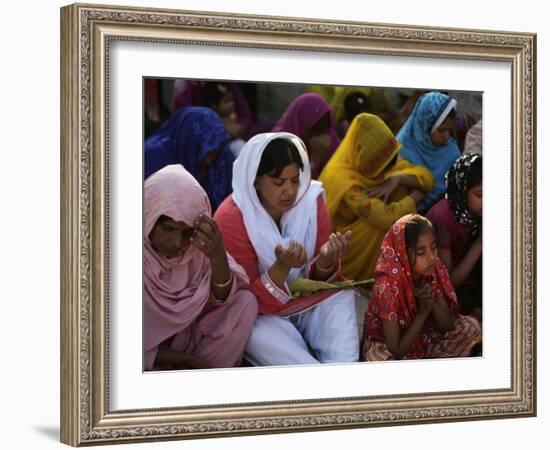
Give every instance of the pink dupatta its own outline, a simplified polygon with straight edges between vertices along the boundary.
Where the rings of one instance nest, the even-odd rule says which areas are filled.
[[[150,176],[145,182],[144,195],[144,289],[143,293],[144,305],[144,348],[146,369],[152,369],[159,345],[170,337],[186,331],[187,336],[176,336],[174,342],[181,346],[183,340],[189,340],[189,327],[202,313],[211,296],[210,282],[211,270],[210,263],[206,256],[193,246],[189,247],[182,256],[168,259],[154,250],[149,239],[149,235],[160,216],[167,216],[176,221],[180,221],[192,226],[200,213],[211,215],[211,207],[206,193],[196,180],[180,165],[169,165]],[[228,255],[229,266],[239,284],[248,284],[248,279],[243,269]],[[229,334],[232,330],[216,329],[218,335]]]

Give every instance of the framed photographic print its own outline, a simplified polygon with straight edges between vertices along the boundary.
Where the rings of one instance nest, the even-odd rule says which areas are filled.
[[[188,439],[222,436],[533,416],[536,412],[535,288],[536,284],[535,138],[536,36],[532,34],[288,18],[76,4],[61,9],[62,167],[62,223],[61,441],[74,446],[168,439]],[[483,228],[483,348],[478,357],[258,367],[244,366],[224,369],[144,371],[143,296],[144,139],[159,129],[161,114],[159,106],[172,104],[161,93],[183,82],[233,84],[270,107],[254,112],[256,119],[275,122],[290,100],[315,88],[347,89],[353,87],[383,91],[400,107],[417,92],[442,91],[465,101],[456,109],[465,124],[472,117],[483,120],[484,223]],[[348,124],[342,114],[334,124],[343,130]],[[464,140],[457,126],[455,138]]]

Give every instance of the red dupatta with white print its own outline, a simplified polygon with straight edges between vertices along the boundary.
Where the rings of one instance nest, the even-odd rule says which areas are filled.
[[[401,335],[403,335],[416,315],[417,309],[413,280],[405,243],[405,228],[412,215],[408,214],[396,221],[384,237],[375,270],[376,280],[374,284],[365,317],[364,334],[364,340],[384,342],[383,320],[397,321]],[[435,296],[444,298],[452,315],[458,318],[458,304],[456,294],[447,270],[443,263],[438,259],[433,273],[426,281],[430,283]],[[429,343],[431,333],[425,333],[421,332],[409,351],[407,357],[420,358],[424,357],[426,347]],[[427,321],[423,329],[430,327]]]

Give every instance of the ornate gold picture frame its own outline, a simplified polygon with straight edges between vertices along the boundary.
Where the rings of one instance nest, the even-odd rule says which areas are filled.
[[[61,441],[74,446],[168,439],[183,439],[252,434],[307,431],[360,427],[532,416],[536,414],[536,241],[536,177],[535,136],[536,38],[534,34],[392,25],[274,17],[75,4],[61,9],[61,371]],[[500,62],[510,65],[510,149],[501,149],[511,160],[509,217],[511,252],[509,315],[510,319],[509,386],[471,390],[456,390],[322,398],[244,401],[201,405],[158,406],[134,409],[115,409],[112,404],[110,332],[114,324],[110,322],[110,285],[113,281],[109,264],[112,248],[109,238],[111,207],[109,194],[115,173],[110,170],[110,95],[111,45],[123,41],[185,46],[204,45],[218,47],[350,55],[380,55],[389,57],[478,62]]]

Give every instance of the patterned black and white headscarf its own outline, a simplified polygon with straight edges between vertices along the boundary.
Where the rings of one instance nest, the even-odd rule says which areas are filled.
[[[471,230],[473,236],[476,236],[482,220],[482,218],[473,214],[468,210],[467,203],[467,193],[471,168],[474,162],[481,158],[481,154],[471,153],[464,153],[457,159],[446,175],[446,188],[447,186],[446,197],[450,206],[454,212],[455,218],[458,222]]]

